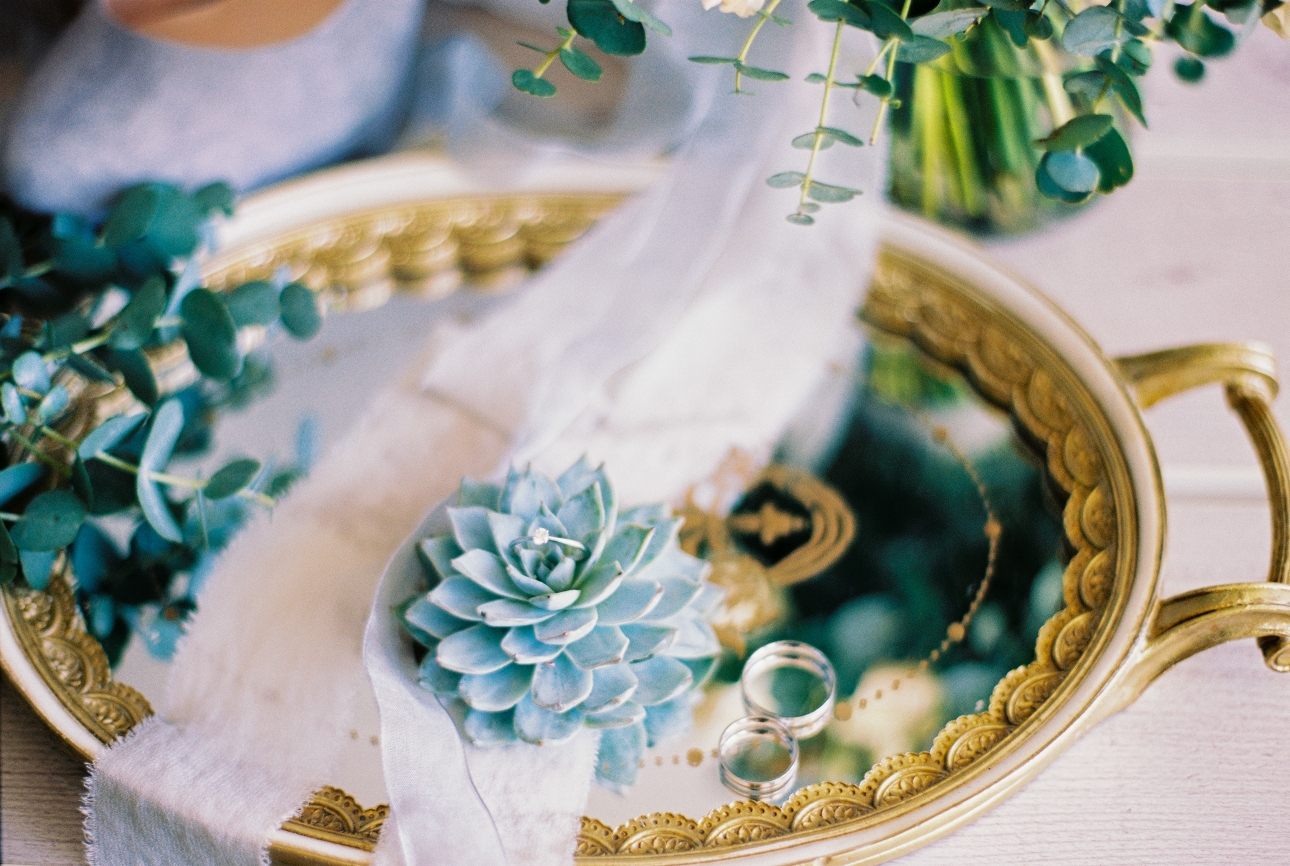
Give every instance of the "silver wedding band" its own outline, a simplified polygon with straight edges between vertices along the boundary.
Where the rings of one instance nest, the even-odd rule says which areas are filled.
[[[796,641],[785,640],[771,643],[760,648],[749,657],[741,673],[740,682],[745,708],[752,717],[762,716],[775,718],[796,738],[807,738],[821,731],[828,722],[835,704],[837,683],[834,668],[824,654],[813,646]],[[782,707],[771,705],[765,687],[759,688],[757,684],[771,682],[776,672],[794,668],[805,672],[810,677],[817,677],[825,693],[821,703],[798,715],[786,715]]]
[[[779,802],[794,789],[799,766],[799,750],[796,737],[777,719],[767,716],[750,716],[734,721],[724,730],[719,741],[718,754],[721,781],[731,791],[755,801]]]
[[[538,548],[543,547],[550,543],[558,544],[568,548],[585,552],[586,546],[575,540],[551,535],[548,530],[538,528],[533,534],[521,537],[510,542],[509,549],[518,550],[523,545],[528,544]]]

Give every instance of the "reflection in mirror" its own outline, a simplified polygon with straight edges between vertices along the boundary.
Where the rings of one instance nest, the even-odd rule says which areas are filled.
[[[850,369],[834,369],[783,438],[773,459],[786,470],[748,479],[728,515],[688,508],[683,542],[714,560],[713,580],[727,588],[729,602],[717,625],[726,652],[698,701],[691,733],[647,751],[639,783],[625,798],[595,790],[586,813],[612,826],[656,810],[699,816],[738,797],[721,784],[716,745],[725,727],[749,713],[738,681],[751,655],[775,641],[799,641],[823,652],[837,674],[837,703],[821,731],[802,738],[795,788],[823,781],[859,782],[872,765],[890,755],[928,749],[939,729],[957,716],[984,710],[994,685],[1010,670],[1032,661],[1039,627],[1061,607],[1061,513],[1047,491],[1042,461],[1014,433],[1008,418],[978,396],[958,373],[930,361],[906,341],[873,335]],[[760,707],[789,717],[820,700],[821,679],[798,668],[755,677]],[[992,564],[991,533],[998,535]]]

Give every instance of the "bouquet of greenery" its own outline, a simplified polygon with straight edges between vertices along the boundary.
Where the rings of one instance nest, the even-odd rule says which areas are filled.
[[[277,326],[303,340],[321,328],[321,310],[313,291],[299,283],[251,282],[223,294],[201,287],[194,255],[208,233],[212,215],[232,213],[233,191],[217,183],[190,194],[155,182],[126,189],[101,227],[69,215],[37,216],[0,202],[0,445],[4,450],[0,496],[0,586],[20,579],[32,589],[43,590],[61,563],[71,566],[78,602],[90,630],[115,664],[134,630],[156,656],[168,657],[185,621],[195,609],[198,586],[212,552],[222,546],[254,505],[269,506],[300,475],[301,467],[272,470],[249,458],[232,461],[205,479],[175,473],[171,460],[201,451],[210,441],[210,420],[220,406],[241,405],[272,382],[265,359],[247,350]]]
[[[1025,228],[1042,195],[1057,207],[1083,202],[1128,183],[1134,168],[1123,127],[1128,116],[1147,124],[1137,81],[1151,65],[1154,45],[1172,41],[1184,50],[1174,69],[1183,80],[1199,81],[1207,60],[1227,55],[1260,20],[1283,37],[1287,32],[1284,0],[1116,0],[1106,5],[1067,0],[811,0],[806,7],[817,22],[834,30],[828,68],[806,76],[805,83],[821,88],[819,122],[793,139],[793,145],[805,151],[803,168],[773,174],[767,184],[797,190],[797,203],[787,220],[809,226],[821,204],[849,201],[861,190],[820,180],[816,174],[819,152],[837,144],[854,148],[875,140],[890,109],[894,110],[893,194],[898,203],[971,226]],[[582,48],[589,42],[608,55],[634,55],[644,52],[648,33],[670,36],[670,27],[632,0],[567,0],[568,28],[559,28],[560,43],[551,49],[525,44],[544,56],[535,68],[514,71],[513,86],[536,97],[554,97],[558,89],[545,76],[557,59],[573,75],[593,82],[602,76],[601,66]],[[736,56],[694,56],[693,62],[729,66],[734,94],[747,94],[746,81],[783,82],[788,74],[755,64],[755,41],[767,23],[786,27],[794,23],[776,13],[782,0],[703,0],[703,6],[755,19]],[[847,27],[867,31],[879,40],[879,52],[866,69],[845,69],[840,63],[840,46]],[[834,97],[840,89],[881,102],[872,131],[848,130]]]

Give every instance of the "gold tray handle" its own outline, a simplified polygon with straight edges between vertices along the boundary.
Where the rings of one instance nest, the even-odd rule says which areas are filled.
[[[1159,601],[1147,635],[1147,645],[1133,673],[1140,689],[1173,664],[1199,651],[1230,640],[1256,638],[1270,669],[1290,673],[1290,450],[1270,408],[1278,390],[1275,360],[1268,348],[1252,344],[1203,344],[1120,358],[1116,362],[1133,389],[1143,409],[1164,398],[1201,385],[1223,383],[1228,403],[1243,421],[1263,467],[1269,497],[1272,527],[1271,564],[1267,583],[1237,583],[1195,590]]]

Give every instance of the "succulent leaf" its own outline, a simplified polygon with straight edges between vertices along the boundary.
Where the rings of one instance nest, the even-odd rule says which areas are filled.
[[[572,587],[575,580],[577,561],[567,555],[549,572],[543,582],[555,592],[564,592]]]
[[[691,694],[683,694],[669,701],[648,707],[645,716],[644,723],[648,745],[652,746],[684,734],[690,729],[692,721]]]
[[[418,682],[425,688],[438,695],[451,695],[456,693],[462,676],[455,672],[447,670],[437,663],[433,655],[427,655],[423,660],[418,671]]]
[[[617,591],[623,582],[625,576],[621,567],[614,561],[603,561],[584,576],[579,588],[580,596],[577,600],[577,607],[594,607],[607,599]]]
[[[624,660],[629,643],[628,639],[619,627],[613,626],[597,626],[585,637],[568,645],[565,652],[578,667],[589,670],[619,663]]]
[[[560,612],[555,616],[535,626],[534,633],[538,640],[546,643],[566,645],[585,637],[597,624],[597,616],[595,608],[572,608]]]
[[[528,602],[532,605],[546,611],[560,611],[570,607],[579,599],[580,593],[576,590],[568,590],[563,592],[552,592],[530,598]]]
[[[471,674],[460,677],[459,694],[467,705],[476,710],[498,712],[513,708],[534,684],[534,666],[511,664],[491,674]]]
[[[534,664],[551,660],[564,651],[564,646],[540,642],[535,636],[532,626],[511,628],[501,644],[503,651],[518,664]]]
[[[527,596],[509,579],[505,564],[498,555],[479,549],[471,549],[451,561],[451,566],[459,573],[469,578],[483,588],[501,596],[514,599],[523,599]]]
[[[518,566],[520,561],[515,551],[511,549],[511,543],[525,534],[526,523],[523,519],[515,515],[505,514],[490,510],[487,514],[487,519],[497,550],[509,566]]]
[[[633,524],[627,524],[618,529],[601,554],[600,561],[607,562],[617,562],[625,573],[631,573],[638,563],[654,533],[653,529]]]
[[[567,654],[561,654],[552,660],[536,666],[532,679],[532,701],[540,707],[562,713],[581,704],[591,692],[594,678],[590,672],[576,666]]]
[[[557,485],[541,474],[530,471],[521,474],[512,469],[509,474],[502,492],[500,504],[503,512],[514,514],[531,521],[538,516],[540,510],[544,507],[553,514],[563,505],[563,498]]]
[[[669,622],[678,627],[677,637],[668,649],[668,654],[679,659],[696,659],[717,654],[720,650],[720,644],[711,626],[701,614],[687,609]]]
[[[480,605],[479,612],[487,624],[498,627],[509,627],[532,625],[553,617],[555,613],[530,604],[526,601],[519,601],[512,599],[497,599]]]
[[[645,616],[640,619],[655,621],[670,618],[684,610],[698,594],[701,587],[700,583],[681,576],[668,576],[657,579],[664,591],[657,605]]]
[[[456,617],[477,622],[483,620],[483,616],[477,611],[481,606],[498,598],[473,581],[463,576],[454,576],[443,581],[428,594],[431,601]]]
[[[690,669],[676,659],[664,656],[659,656],[630,664],[631,671],[637,677],[639,684],[632,700],[644,706],[650,706],[663,703],[676,697],[688,688],[694,680]]]
[[[465,551],[478,548],[491,553],[498,553],[494,545],[491,529],[488,522],[486,509],[476,506],[460,508],[448,508],[447,511],[457,544]]]
[[[677,636],[678,630],[667,626],[636,623],[629,623],[620,627],[630,643],[625,656],[626,661],[638,661],[648,658],[670,646]]]
[[[629,701],[599,712],[587,714],[585,724],[589,727],[603,729],[619,728],[629,726],[646,719],[646,709],[638,704]]]
[[[473,744],[484,747],[501,745],[516,742],[517,738],[514,725],[514,713],[509,710],[502,712],[487,712],[472,709],[467,712],[463,725],[468,738]]]
[[[414,600],[403,612],[403,621],[416,637],[416,631],[423,632],[435,640],[441,640],[472,625],[470,621],[454,616],[430,600],[429,596],[422,596]]]
[[[500,494],[500,488],[492,484],[474,481],[468,478],[463,478],[459,490],[457,503],[459,507],[467,507],[478,506],[495,513],[499,506]]]
[[[435,657],[439,664],[446,669],[460,673],[481,674],[491,673],[511,664],[511,659],[500,647],[507,630],[480,624],[450,635],[437,646]]]
[[[600,484],[594,483],[574,497],[566,499],[556,516],[575,540],[583,541],[602,530],[605,522],[605,513]]]
[[[631,697],[638,685],[638,680],[626,663],[598,668],[593,672],[593,689],[581,706],[587,712],[598,711],[619,705]]]
[[[624,582],[614,594],[597,606],[599,622],[606,625],[620,625],[630,623],[642,618],[652,610],[662,598],[663,592],[661,585],[652,581],[629,580]]]
[[[625,727],[607,730],[602,733],[597,758],[597,778],[613,789],[621,793],[636,783],[639,773],[639,759],[646,747],[646,734],[642,723]]]
[[[514,730],[521,740],[538,745],[557,744],[571,739],[583,725],[584,714],[576,708],[564,713],[558,713],[538,706],[530,696],[525,696],[516,707],[514,711]]]

